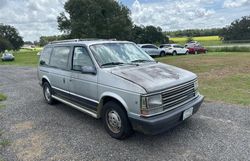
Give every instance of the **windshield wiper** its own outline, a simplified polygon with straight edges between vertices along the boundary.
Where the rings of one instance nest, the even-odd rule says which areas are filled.
[[[136,60],[130,62],[136,63],[136,62],[140,63],[145,62],[155,62],[157,61],[149,60],[140,59]]]
[[[116,65],[121,65],[125,63],[121,62],[110,62],[108,63],[103,64],[100,66],[104,67],[103,66]]]

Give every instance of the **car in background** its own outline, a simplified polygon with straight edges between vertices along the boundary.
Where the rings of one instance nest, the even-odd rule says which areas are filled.
[[[4,61],[12,61],[16,58],[12,55],[14,54],[8,53],[3,53],[1,58],[3,62]]]
[[[147,53],[151,56],[158,56],[162,57],[166,55],[166,53],[164,49],[159,48],[156,46],[152,44],[138,44],[139,48],[140,47]]]
[[[189,54],[194,54],[207,53],[208,51],[208,50],[200,45],[189,45],[187,46],[186,46],[189,51]]]
[[[190,51],[186,48],[178,44],[164,44],[160,45],[160,48],[165,49],[166,54],[169,54],[175,56],[173,55],[186,54],[186,56],[189,52]]]

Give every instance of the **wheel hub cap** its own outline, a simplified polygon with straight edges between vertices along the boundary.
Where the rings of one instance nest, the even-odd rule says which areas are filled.
[[[51,94],[49,89],[48,86],[45,90],[45,96],[48,101],[50,100],[51,96]]]
[[[108,126],[111,131],[115,133],[119,133],[120,132],[121,124],[121,120],[119,114],[115,111],[113,110],[109,112],[107,116],[107,120]]]

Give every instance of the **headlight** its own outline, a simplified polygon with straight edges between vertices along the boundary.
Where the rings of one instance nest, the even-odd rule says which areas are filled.
[[[196,97],[199,93],[198,88],[198,86],[199,88],[198,81],[197,79],[194,83],[195,95]]]
[[[156,94],[158,95],[146,96],[148,97],[142,96],[141,99],[141,114],[145,116],[148,115],[156,113],[161,112],[163,111],[162,104],[162,98],[161,94]]]
[[[198,86],[198,81],[197,79],[194,83],[194,89],[197,90],[198,90],[199,84]]]

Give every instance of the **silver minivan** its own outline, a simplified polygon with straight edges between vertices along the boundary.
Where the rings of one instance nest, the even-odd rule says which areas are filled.
[[[152,135],[164,132],[182,122],[197,112],[204,98],[198,91],[198,82],[197,77],[194,73],[169,65],[158,62],[152,58],[134,43],[125,41],[103,40],[66,40],[53,42],[44,47],[39,60],[38,73],[39,82],[43,89],[44,97],[47,103],[52,104],[58,101],[64,103],[85,113],[97,119],[102,118],[106,130],[112,138],[123,139],[131,135],[134,130]]]

